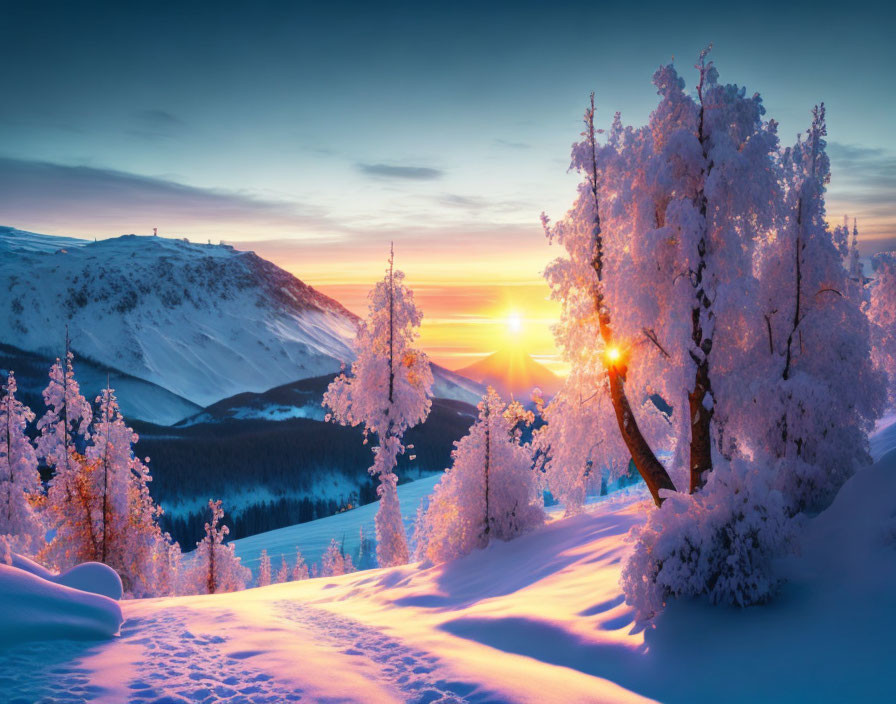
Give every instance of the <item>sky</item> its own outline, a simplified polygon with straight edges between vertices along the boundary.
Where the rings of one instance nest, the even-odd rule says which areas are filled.
[[[515,345],[559,369],[549,327],[556,313],[540,272],[559,252],[542,235],[539,214],[561,217],[573,200],[578,176],[568,171],[570,145],[577,139],[588,93],[597,92],[598,122],[606,127],[617,109],[628,123],[643,124],[657,101],[650,75],[673,58],[692,87],[696,54],[710,41],[721,78],[759,92],[785,143],[807,127],[814,103],[826,101],[832,176],[827,205],[830,218],[858,217],[862,255],[896,247],[896,140],[893,129],[896,12],[885,3],[755,2],[717,7],[667,3],[467,2],[433,3],[169,2],[2,2],[0,82],[0,224],[42,233],[104,238],[132,232],[226,242],[254,250],[362,314],[366,290],[384,271],[390,241],[425,314],[421,343],[437,361],[456,369],[503,345]]]

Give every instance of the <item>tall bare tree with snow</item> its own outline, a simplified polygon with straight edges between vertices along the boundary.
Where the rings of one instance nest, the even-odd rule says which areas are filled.
[[[329,386],[322,403],[332,411],[327,418],[344,425],[363,425],[366,434],[375,433],[378,443],[374,450],[374,464],[368,471],[379,479],[378,494],[381,503],[376,516],[377,561],[381,567],[405,564],[409,559],[407,539],[401,517],[396,489],[397,477],[394,471],[399,456],[406,450],[401,440],[406,430],[424,421],[430,410],[433,379],[427,356],[414,346],[423,314],[415,304],[413,293],[404,283],[404,274],[394,269],[394,253],[390,253],[387,275],[370,291],[368,316],[359,329],[355,342],[356,357],[349,374],[340,374]]]

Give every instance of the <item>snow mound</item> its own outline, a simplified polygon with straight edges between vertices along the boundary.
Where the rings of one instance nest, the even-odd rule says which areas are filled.
[[[31,640],[108,638],[116,634],[123,620],[121,609],[117,602],[108,597],[83,591],[47,580],[29,571],[0,563],[0,603],[3,607],[0,611],[0,647]],[[86,578],[86,572],[77,576]]]
[[[14,553],[12,557],[12,566],[30,573],[45,580],[74,589],[104,596],[114,600],[120,600],[123,594],[123,587],[120,577],[115,570],[104,564],[95,562],[88,562],[77,565],[57,575],[29,559]]]

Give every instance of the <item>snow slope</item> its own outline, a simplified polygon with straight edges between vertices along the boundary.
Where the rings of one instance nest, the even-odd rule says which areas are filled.
[[[324,518],[259,534],[234,541],[237,556],[241,558],[242,563],[256,574],[261,550],[267,549],[273,565],[279,566],[281,555],[285,556],[290,563],[294,562],[296,547],[300,548],[308,564],[317,563],[333,538],[344,544],[343,550],[354,558],[359,551],[361,530],[367,539],[375,537],[374,518],[379,506],[379,501]],[[442,475],[438,474],[403,484],[397,488],[403,521],[408,533],[412,533],[417,507],[431,492]]]
[[[875,451],[876,464],[852,477],[830,508],[808,523],[799,554],[781,563],[790,581],[772,604],[742,609],[713,607],[701,602],[673,602],[648,630],[636,627],[618,586],[620,567],[629,549],[625,536],[647,510],[645,494],[630,490],[592,505],[584,515],[552,521],[542,530],[435,568],[412,565],[279,585],[232,594],[128,602],[123,605],[127,618],[120,641],[69,649],[41,645],[0,659],[0,693],[8,699],[90,691],[94,701],[131,701],[532,702],[798,702],[890,701],[896,681],[889,648],[896,626],[896,521],[896,453]],[[70,685],[71,671],[80,673],[75,685]]]

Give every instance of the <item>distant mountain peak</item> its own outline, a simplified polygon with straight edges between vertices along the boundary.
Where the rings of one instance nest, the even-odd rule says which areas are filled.
[[[512,396],[516,399],[525,402],[529,400],[533,388],[539,388],[547,397],[555,394],[562,384],[562,379],[545,366],[518,348],[505,347],[486,357],[456,371],[456,373],[481,384],[493,386],[505,399]]]

